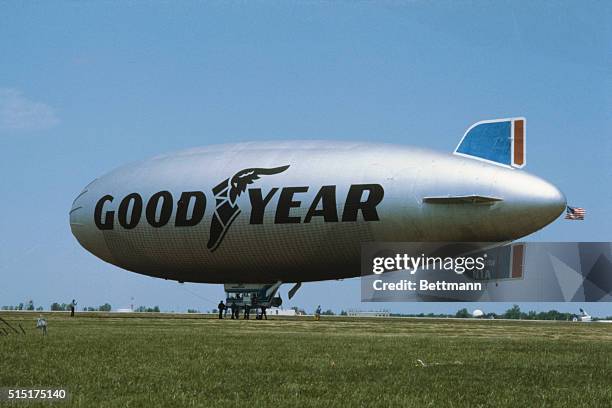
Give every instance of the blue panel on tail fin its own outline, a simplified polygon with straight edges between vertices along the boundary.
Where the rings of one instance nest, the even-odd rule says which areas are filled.
[[[512,159],[511,147],[512,145],[512,120],[484,122],[478,123],[468,130],[455,152],[461,154],[475,157],[510,166]]]

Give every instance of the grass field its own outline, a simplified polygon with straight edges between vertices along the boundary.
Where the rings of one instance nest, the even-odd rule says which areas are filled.
[[[2,317],[16,327],[20,322],[28,334],[0,336],[0,386],[31,387],[64,387],[73,395],[67,405],[87,407],[149,407],[153,406],[262,407],[411,406],[452,407],[501,406],[612,406],[612,324],[602,324],[450,320],[323,318],[319,323],[306,318],[260,321],[220,321],[212,318],[130,317],[83,315],[72,318],[57,313],[49,317],[49,334],[45,339],[34,327],[37,314],[1,313]]]

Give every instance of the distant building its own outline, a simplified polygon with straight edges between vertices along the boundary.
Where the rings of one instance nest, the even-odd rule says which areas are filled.
[[[376,311],[364,311],[350,310],[346,313],[350,317],[388,317],[390,316],[390,312],[386,310]]]
[[[272,307],[268,309],[267,308],[266,312],[268,316],[297,316],[296,310],[292,309],[285,309],[273,307]]]

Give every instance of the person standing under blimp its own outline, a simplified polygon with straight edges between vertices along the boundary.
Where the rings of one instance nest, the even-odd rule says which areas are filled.
[[[236,301],[232,301],[230,305],[231,317],[232,320],[237,319],[238,319],[238,307],[235,302]]]
[[[246,302],[244,304],[244,315],[243,319],[247,319],[246,320],[250,319],[250,304]]]
[[[218,305],[218,317],[219,319],[223,319],[223,315],[225,308],[226,310],[226,306],[224,303],[222,299]]]

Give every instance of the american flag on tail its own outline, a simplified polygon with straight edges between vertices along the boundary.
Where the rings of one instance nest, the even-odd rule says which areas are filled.
[[[584,208],[567,206],[566,211],[565,219],[572,220],[584,220],[585,215],[585,211]]]

